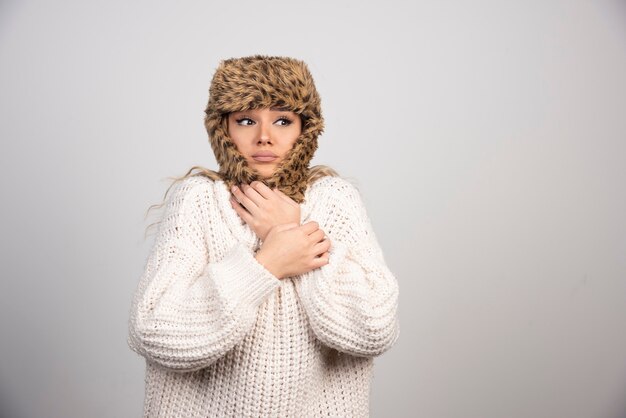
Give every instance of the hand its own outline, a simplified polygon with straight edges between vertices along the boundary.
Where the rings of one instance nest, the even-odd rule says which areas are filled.
[[[318,223],[313,220],[302,225],[294,223],[277,225],[270,230],[266,240],[258,251],[255,257],[262,265],[276,277],[280,279],[304,273],[329,263],[329,250],[331,245],[330,241],[325,235],[324,231],[320,229]]]
[[[300,205],[282,192],[276,188],[271,189],[260,181],[253,181],[250,185],[242,184],[242,188],[233,185],[231,200],[231,205],[238,214],[251,228],[262,241],[265,241],[270,229],[277,225],[291,223],[300,224]]]

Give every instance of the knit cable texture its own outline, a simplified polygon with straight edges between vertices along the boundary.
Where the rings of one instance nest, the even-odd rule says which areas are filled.
[[[129,318],[128,345],[146,361],[144,417],[368,417],[370,385],[373,371],[373,359],[391,348],[399,338],[398,303],[398,283],[387,266],[359,192],[351,183],[339,177],[323,177],[308,187],[301,209],[302,223],[315,220],[331,240],[329,263],[310,272],[280,280],[255,259],[254,252],[261,243],[249,226],[241,220],[228,201],[230,194],[225,182],[198,176],[187,178],[177,185],[169,198],[153,245],[133,298]]]

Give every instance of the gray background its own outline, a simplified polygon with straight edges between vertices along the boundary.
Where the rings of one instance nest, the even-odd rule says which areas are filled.
[[[626,97],[626,8],[624,2],[571,0],[535,1],[238,2],[81,1],[1,1],[0,6],[0,87],[2,275],[0,283],[0,414],[15,417],[140,417],[143,397],[143,360],[126,346],[128,309],[154,235],[144,236],[144,228],[157,218],[143,215],[149,205],[160,202],[170,179],[196,164],[217,168],[202,122],[210,79],[220,59],[257,53],[294,56],[308,62],[321,95],[327,126],[313,163],[331,165],[360,188],[388,263],[399,280],[401,335],[396,346],[376,360],[372,398],[372,417],[483,418],[613,418],[626,416]]]

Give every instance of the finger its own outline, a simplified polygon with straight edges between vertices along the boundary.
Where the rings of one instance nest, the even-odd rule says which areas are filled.
[[[317,257],[314,258],[313,261],[314,268],[318,268],[323,266],[329,263],[329,254],[330,253],[326,252]]]
[[[241,186],[243,191],[257,206],[261,207],[263,204],[267,199],[257,190],[249,184],[247,184],[243,183]]]
[[[248,211],[254,215],[256,214],[258,207],[256,203],[245,193],[244,193],[240,187],[234,186],[231,190],[237,201],[243,205]]]
[[[323,240],[314,245],[313,247],[315,254],[321,254],[329,251],[331,247],[331,243],[330,240]]]
[[[319,229],[319,224],[315,221],[310,221],[308,222],[303,224],[299,227],[308,235]]]
[[[248,198],[258,206],[261,207],[262,203],[267,199],[261,195],[255,188],[250,185],[244,183],[242,184],[241,185],[241,189]]]
[[[230,200],[231,205],[240,217],[248,224],[252,221],[253,217],[234,197],[231,197]]]
[[[270,189],[267,185],[260,181],[254,181],[249,185],[265,199],[269,199],[273,197],[272,189]]]
[[[247,212],[247,210],[235,197],[231,195],[229,200],[232,206],[238,214],[240,214],[244,212]]]
[[[323,241],[325,237],[325,234],[323,230],[319,229],[318,229],[310,233],[308,237],[311,243],[317,243]]]

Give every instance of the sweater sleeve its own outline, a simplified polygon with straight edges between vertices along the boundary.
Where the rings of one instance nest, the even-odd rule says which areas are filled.
[[[149,360],[176,371],[194,371],[208,366],[221,357],[245,337],[255,323],[259,305],[280,285],[280,281],[254,258],[254,254],[242,243],[238,242],[228,247],[225,254],[211,256],[212,262],[208,262],[209,256],[205,239],[206,228],[215,220],[209,218],[210,187],[193,181],[182,181],[168,203],[153,246],[133,298],[129,322],[128,344],[132,350]]]
[[[397,315],[399,290],[397,280],[386,264],[359,192],[354,186],[345,180],[333,184],[329,199],[324,199],[324,211],[329,216],[319,216],[320,220],[315,219],[331,241],[329,264],[295,277],[295,281],[300,299],[307,313],[312,329],[320,341],[339,351],[362,357],[375,357],[390,349],[399,337],[399,321]]]

